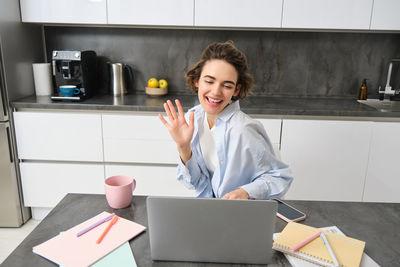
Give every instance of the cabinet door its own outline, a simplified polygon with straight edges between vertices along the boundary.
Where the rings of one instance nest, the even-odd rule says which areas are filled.
[[[140,163],[177,164],[179,157],[177,150],[176,145],[170,136],[168,131],[156,115],[109,115],[107,114],[102,116],[103,122],[104,154],[104,158],[106,162],[125,162]]]
[[[399,161],[400,141],[398,137],[400,134],[400,123],[380,122],[374,123],[370,152],[368,168],[367,173],[363,200],[370,202],[400,202],[400,182]]]
[[[303,28],[326,29],[369,29],[373,0],[354,0],[350,1],[346,0],[284,0],[282,26],[284,28]]]
[[[145,25],[170,25],[189,26],[193,26],[193,18],[194,0],[170,0],[166,1],[162,0],[149,0],[145,1],[139,0],[108,0],[107,4],[108,16],[108,24]]]
[[[107,19],[106,0],[71,0],[65,1],[43,0],[20,0],[21,12],[21,17],[23,22],[55,23],[73,23],[96,24],[107,24]]]
[[[138,165],[106,165],[105,169],[106,177],[124,174],[133,177],[137,184],[133,195],[147,195],[170,196],[193,196],[193,191],[186,189],[181,183],[177,181],[176,174],[176,166],[154,166],[146,165],[148,166]]]
[[[371,29],[378,30],[400,30],[400,1],[396,0],[374,0],[372,16],[371,23]]]
[[[280,119],[256,119],[261,122],[264,127],[269,138],[273,146],[275,154],[276,154],[278,158],[281,158],[280,153],[281,132],[282,120]]]
[[[361,201],[368,160],[369,146],[371,136],[372,122],[342,121],[304,120],[283,120],[281,148],[281,153],[283,161],[289,164],[292,170],[294,178],[293,182],[286,196],[287,199],[310,200],[349,201]]]
[[[68,193],[104,194],[104,166],[97,164],[82,164],[60,163],[42,163],[24,162],[19,164],[21,173],[21,180],[25,206],[32,207],[53,207]]]
[[[245,1],[239,0],[196,0],[195,5],[195,26],[240,27],[273,27],[277,28],[281,26],[282,4],[282,0],[249,0]]]
[[[15,112],[14,116],[18,156],[21,159],[44,160],[59,160],[82,161],[103,161],[103,157],[101,129],[101,115],[96,114],[59,113],[37,112]]]

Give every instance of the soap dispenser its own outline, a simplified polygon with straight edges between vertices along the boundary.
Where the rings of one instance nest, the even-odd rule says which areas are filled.
[[[366,81],[368,80],[364,78],[361,86],[360,87],[358,96],[358,100],[366,100],[367,98],[367,86]]]

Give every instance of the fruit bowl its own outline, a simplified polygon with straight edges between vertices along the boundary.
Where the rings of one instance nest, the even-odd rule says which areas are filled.
[[[145,92],[147,95],[154,96],[159,96],[166,95],[168,92],[168,87],[164,88],[153,88],[147,87],[145,88]]]

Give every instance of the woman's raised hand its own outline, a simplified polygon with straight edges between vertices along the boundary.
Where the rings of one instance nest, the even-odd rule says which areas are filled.
[[[189,125],[184,116],[184,112],[181,104],[179,100],[175,100],[178,111],[177,113],[172,102],[173,101],[168,100],[167,103],[164,103],[164,108],[168,117],[169,121],[168,123],[160,113],[158,116],[161,121],[167,128],[171,136],[176,143],[178,148],[178,151],[183,162],[186,163],[191,157],[191,153],[190,143],[193,136],[194,128],[194,113],[189,113]]]

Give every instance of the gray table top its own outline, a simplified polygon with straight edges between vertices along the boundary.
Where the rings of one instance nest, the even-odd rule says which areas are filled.
[[[392,203],[368,203],[346,202],[310,201],[286,201],[309,216],[302,223],[316,227],[323,227],[335,225],[347,235],[361,240],[366,241],[365,252],[381,266],[400,266],[400,232],[399,228],[400,216],[400,204]],[[54,266],[56,265],[32,252],[32,247],[37,245],[82,222],[104,211],[113,212],[122,217],[136,222],[147,227],[146,196],[134,196],[131,206],[124,209],[113,210],[107,206],[105,195],[75,194],[68,194],[25,239],[2,264],[2,266]],[[129,242],[138,266],[243,266],[245,265],[192,263],[182,262],[156,262],[151,260],[148,233],[144,232]],[[273,262],[270,266],[290,266],[283,254],[274,251]],[[277,218],[276,223],[276,232],[281,231],[287,223]]]
[[[323,98],[266,97],[251,96],[239,101],[243,112],[252,115],[271,115],[280,117],[291,116],[331,116],[340,117],[344,116],[349,117],[386,118],[391,118],[395,119],[400,118],[400,112],[380,112],[371,107],[358,103],[355,99]],[[157,97],[148,96],[144,94],[131,94],[121,97],[114,97],[107,95],[97,95],[79,102],[63,101],[54,101],[48,96],[31,96],[15,100],[11,102],[11,106],[17,109],[25,108],[66,110],[116,111],[153,112],[164,112],[163,104],[166,100],[180,99],[185,111],[199,103],[196,95],[169,95]]]

